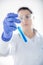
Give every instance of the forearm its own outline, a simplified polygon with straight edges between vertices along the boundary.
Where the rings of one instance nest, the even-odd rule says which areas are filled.
[[[9,54],[9,42],[5,42],[2,40],[0,40],[0,56],[5,56]]]

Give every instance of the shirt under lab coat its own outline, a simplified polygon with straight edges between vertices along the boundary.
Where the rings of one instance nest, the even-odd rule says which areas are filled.
[[[10,41],[6,42],[1,39],[0,40],[0,56],[7,56],[9,54],[13,56],[14,60],[14,65],[43,65],[43,37],[37,32],[35,36],[34,37],[30,39],[28,37],[28,42],[26,44],[19,34],[13,34],[12,39]]]

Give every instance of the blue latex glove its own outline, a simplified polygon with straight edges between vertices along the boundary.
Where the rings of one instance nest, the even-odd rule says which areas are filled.
[[[7,17],[5,18],[3,22],[4,32],[2,34],[2,40],[4,41],[8,41],[12,38],[13,30],[14,32],[17,28],[15,23],[20,23],[20,21],[21,20],[17,19],[18,15],[13,13],[8,13]]]

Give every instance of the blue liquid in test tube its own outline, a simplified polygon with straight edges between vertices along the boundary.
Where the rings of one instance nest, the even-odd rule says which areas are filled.
[[[27,42],[27,39],[22,30],[21,27],[18,26],[18,30],[20,34],[20,35],[24,41],[25,42]]]

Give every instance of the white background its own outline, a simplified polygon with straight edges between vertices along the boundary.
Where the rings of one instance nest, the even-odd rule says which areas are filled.
[[[3,31],[3,21],[5,17],[7,14],[7,13],[12,12],[17,13],[17,10],[20,8],[18,7],[26,6],[30,8],[33,12],[34,14],[33,15],[35,16],[35,20],[33,22],[34,26],[40,33],[41,34],[43,35],[43,0],[0,0],[0,38]],[[9,56],[5,57],[0,57],[0,65],[13,65],[13,61],[12,56]]]

